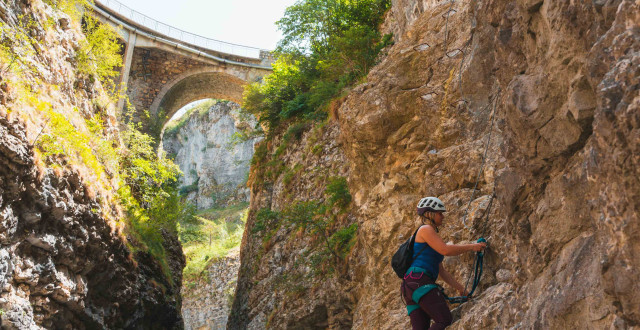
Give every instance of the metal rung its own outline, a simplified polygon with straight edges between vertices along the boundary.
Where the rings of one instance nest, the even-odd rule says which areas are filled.
[[[452,8],[448,10],[447,9],[447,13],[446,11],[442,16],[444,18],[445,18],[451,15],[452,14],[458,13],[456,12],[458,11]]]
[[[464,52],[460,49],[454,49],[446,53],[446,56],[450,58],[452,58]]]
[[[427,101],[433,100],[433,99],[439,94],[435,92],[431,92],[426,94],[425,94],[421,96],[421,98]]]

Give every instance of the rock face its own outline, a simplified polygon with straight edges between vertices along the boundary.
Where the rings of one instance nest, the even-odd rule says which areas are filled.
[[[75,57],[82,35],[78,22],[40,1],[3,1],[0,5],[0,18],[3,23],[3,47],[5,34],[20,31],[34,40],[34,53],[19,54],[29,67],[21,71],[16,61],[12,67],[5,62],[7,51],[3,48],[0,77],[0,328],[5,329],[182,329],[180,310],[180,291],[182,272],[185,263],[180,244],[174,234],[162,233],[171,275],[165,274],[158,261],[144,251],[132,251],[122,230],[122,213],[113,203],[115,187],[105,180],[102,187],[87,164],[65,163],[69,158],[62,157],[56,166],[45,166],[42,153],[36,153],[35,142],[49,133],[44,129],[57,123],[44,121],[45,106],[34,107],[24,99],[39,105],[48,104],[74,124],[77,132],[86,128],[86,120],[101,111],[105,130],[117,135],[117,123],[113,107],[101,102],[108,98],[99,81],[77,74]]]
[[[83,183],[79,173],[68,169],[59,174],[49,168],[41,172],[34,162],[32,148],[27,142],[23,126],[0,117],[0,200],[2,206],[0,210],[0,283],[2,290],[0,297],[0,322],[3,329],[78,328],[181,328],[179,280],[185,263],[179,243],[172,235],[165,235],[165,246],[175,264],[173,275],[178,286],[165,277],[160,265],[149,254],[138,252],[134,259],[122,238],[99,212],[103,208]]]
[[[410,326],[399,292],[400,282],[389,266],[390,256],[420,223],[414,214],[417,201],[427,195],[439,196],[449,208],[440,234],[447,241],[458,243],[485,237],[492,243],[486,255],[484,276],[475,299],[457,308],[453,328],[628,328],[640,325],[640,259],[632,256],[640,251],[640,172],[640,2],[628,0],[594,1],[539,1],[535,0],[462,2],[395,0],[384,28],[395,33],[396,43],[369,74],[365,83],[355,87],[337,108],[319,143],[326,146],[320,156],[305,155],[312,133],[306,133],[284,156],[285,167],[300,163],[304,167],[285,190],[281,174],[271,185],[253,184],[250,214],[241,252],[241,268],[230,328],[238,327],[317,328],[398,329]],[[328,280],[310,280],[310,271],[293,280],[281,276],[292,272],[309,244],[306,239],[288,240],[291,233],[282,228],[266,244],[252,233],[257,211],[266,205],[279,210],[292,192],[300,199],[321,199],[321,185],[313,185],[334,170],[347,176],[353,200],[351,214],[358,226],[358,242],[347,261],[346,271]],[[467,277],[472,254],[446,258],[444,264],[461,282]],[[489,136],[491,138],[484,167],[482,161]],[[313,167],[333,169],[314,175]],[[300,290],[289,289],[302,282]],[[478,191],[472,192],[478,177]]]
[[[239,106],[231,102],[220,101],[214,104],[207,110],[203,112],[196,111],[192,112],[186,123],[171,134],[165,134],[163,141],[163,148],[171,155],[175,155],[175,162],[184,174],[181,178],[181,184],[184,192],[188,193],[187,198],[193,202],[200,210],[239,201],[247,201],[249,196],[249,189],[245,186],[256,139],[250,139],[236,144],[232,144],[232,137],[242,129],[255,126],[255,120],[248,118],[243,118],[239,113]]]
[[[186,330],[197,329],[226,329],[227,321],[236,288],[237,277],[240,264],[239,249],[234,249],[228,255],[212,263],[207,270],[207,275],[197,283],[194,283],[192,287],[187,287],[183,288],[183,298],[182,313],[184,320]]]

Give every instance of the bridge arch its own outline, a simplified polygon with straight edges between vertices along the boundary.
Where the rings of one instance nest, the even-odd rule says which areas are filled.
[[[242,105],[242,95],[244,87],[248,82],[258,79],[260,77],[254,77],[240,76],[231,74],[226,70],[218,68],[204,68],[187,71],[179,75],[164,85],[152,103],[149,111],[152,116],[156,117],[160,115],[160,111],[166,117],[162,122],[162,126],[180,109],[186,105],[194,101],[212,98],[229,100]]]

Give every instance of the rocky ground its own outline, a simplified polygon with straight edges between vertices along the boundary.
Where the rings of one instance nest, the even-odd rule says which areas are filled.
[[[467,242],[484,236],[492,243],[485,259],[485,271],[477,298],[459,308],[453,328],[631,328],[640,324],[638,259],[632,256],[638,251],[639,176],[640,72],[640,2],[628,0],[555,2],[535,0],[462,2],[395,0],[383,28],[395,33],[395,43],[363,83],[332,109],[332,118],[318,140],[310,130],[283,155],[285,166],[303,165],[287,186],[282,174],[270,185],[252,185],[252,207],[241,251],[240,276],[230,324],[238,327],[391,329],[408,327],[408,316],[399,295],[400,282],[389,267],[390,256],[419,223],[414,214],[415,203],[425,195],[438,195],[450,208],[441,234],[447,242]],[[347,176],[353,200],[350,217],[358,226],[358,242],[346,261],[347,269],[328,278],[317,278],[299,262],[309,245],[308,239],[283,228],[267,241],[252,233],[257,211],[266,205],[279,211],[295,196],[299,200],[322,199],[323,180],[332,172]],[[459,279],[466,278],[472,254],[446,259],[445,264]],[[489,135],[491,139],[484,167],[464,225],[461,221],[472,194]],[[317,155],[309,152],[317,142],[324,149]],[[282,274],[300,274],[294,279]]]

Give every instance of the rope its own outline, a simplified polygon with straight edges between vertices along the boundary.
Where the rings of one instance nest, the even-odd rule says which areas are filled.
[[[446,298],[450,303],[455,304],[453,303],[461,304],[467,301],[472,298],[473,294],[480,282],[481,276],[482,278],[484,252],[477,252],[475,260],[464,288],[465,293],[469,282],[473,275],[473,280],[471,290],[468,295],[464,296],[449,297],[445,295]],[[485,238],[480,238],[477,242],[486,242]]]
[[[444,50],[446,56],[448,48],[447,42],[448,40],[448,24],[449,16],[453,6],[454,2],[454,0],[450,0],[450,5],[446,13],[445,12],[446,18],[445,25],[444,44]]]
[[[476,252],[476,257],[465,283],[464,291],[466,292],[471,281],[471,289],[466,296],[447,297],[445,293],[446,299],[453,304],[461,304],[471,299],[480,282],[483,270],[484,252]],[[463,217],[463,223],[466,228],[470,229],[466,222],[469,208],[475,196],[480,177],[485,165],[491,140],[495,117],[497,102],[499,98],[501,90],[499,88],[492,101],[493,105],[491,114],[489,132],[482,159],[481,165],[478,171],[471,197],[465,209]],[[464,96],[464,92],[462,86],[462,72],[466,54],[465,49],[471,44],[473,37],[473,31],[472,36],[465,44],[462,49],[458,49],[462,54],[458,72],[458,82],[461,99],[465,104],[468,102]],[[445,56],[450,57],[448,53],[448,20],[455,0],[451,0],[449,8],[447,11],[445,24],[444,47]],[[495,193],[495,186],[486,212],[487,221],[489,215]],[[480,238],[478,242],[486,242],[485,238]],[[490,102],[481,112],[484,112],[489,106]]]
[[[467,229],[471,229],[467,226],[466,222],[469,208],[474,197],[476,192],[480,177],[486,162],[486,158],[490,144],[492,135],[492,132],[495,116],[497,101],[500,95],[500,90],[499,90],[493,100],[493,107],[491,117],[491,122],[488,136],[483,156],[481,165],[476,176],[476,182],[475,182],[471,197],[468,203],[466,208],[462,220],[464,225]]]
[[[466,296],[447,297],[445,293],[445,297],[451,304],[461,304],[471,299],[480,282],[483,270],[484,252],[481,251],[476,253],[476,257],[471,269],[464,288],[465,293],[471,280],[471,290]],[[482,159],[481,165],[476,176],[476,180],[474,186],[471,197],[468,203],[463,216],[463,223],[466,228],[471,229],[466,225],[466,220],[469,208],[475,195],[481,174],[484,168],[491,140],[495,117],[497,102],[501,92],[499,88],[492,101],[493,107],[491,114],[489,132]],[[467,100],[464,97],[462,86],[462,71],[464,62],[466,55],[464,49],[469,46],[473,38],[473,31],[472,36],[465,44],[462,49],[458,49],[462,54],[458,75],[459,81],[459,89],[462,101],[467,104]],[[455,0],[451,0],[446,14],[444,40],[443,44],[445,56],[450,57],[448,53],[448,25],[449,17]],[[486,219],[488,220],[489,215],[495,193],[495,186],[486,212]],[[477,242],[486,242],[485,238],[480,238]],[[490,103],[480,112],[484,112]]]

